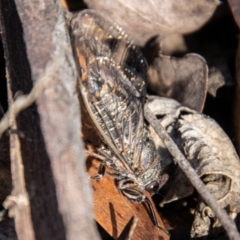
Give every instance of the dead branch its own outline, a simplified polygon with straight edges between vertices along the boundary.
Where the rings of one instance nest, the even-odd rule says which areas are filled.
[[[29,195],[27,194],[25,182],[24,177],[24,170],[23,161],[21,153],[21,146],[18,134],[14,134],[10,136],[10,149],[11,169],[13,173],[12,175],[13,189],[11,195],[7,197],[3,204],[6,209],[9,209],[9,216],[14,218],[16,225],[16,230],[19,239],[34,239],[34,234],[33,225],[31,219],[31,213],[29,201]],[[12,108],[13,96],[11,89],[9,75],[7,70],[7,84],[9,104],[9,108],[8,119],[9,125],[13,128],[17,128],[16,118]],[[22,224],[18,223],[22,222]]]

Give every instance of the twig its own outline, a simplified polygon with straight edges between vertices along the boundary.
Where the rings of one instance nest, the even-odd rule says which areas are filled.
[[[29,94],[20,96],[18,97],[11,107],[11,110],[15,116],[16,117],[20,112],[28,107],[33,104],[45,84],[46,84],[48,79],[52,79],[49,77],[57,70],[57,66],[60,66],[60,60],[59,60],[50,65],[44,72],[42,76],[37,80],[32,90]],[[9,121],[10,109],[3,117],[0,122],[0,138],[1,138],[3,133],[9,128]]]
[[[14,173],[16,177],[12,177],[12,186],[13,186],[11,194],[7,197],[3,203],[4,208],[9,210],[8,213],[9,216],[14,218],[16,230],[19,240],[25,239],[27,240],[31,240],[31,239],[35,240],[34,233],[34,229],[33,224],[31,218],[31,213],[29,197],[26,188],[24,169],[23,158],[21,152],[21,145],[20,140],[18,135],[11,135],[10,140],[10,150],[11,170],[15,169]],[[11,80],[9,72],[10,72],[9,64],[6,69],[7,84],[8,98],[9,105],[8,118],[7,118],[9,125],[14,128],[17,128],[17,124],[13,106],[13,94],[11,90]],[[16,223],[22,221],[21,227]]]
[[[146,119],[150,124],[164,143],[175,160],[186,175],[192,184],[206,203],[206,204],[210,206],[220,221],[223,227],[226,231],[228,235],[230,240],[240,240],[240,235],[233,220],[229,216],[226,211],[221,208],[212,194],[208,190],[197,174],[173,141],[172,140],[163,127],[157,120],[155,116],[148,107],[149,106],[145,105],[144,110],[144,114]]]

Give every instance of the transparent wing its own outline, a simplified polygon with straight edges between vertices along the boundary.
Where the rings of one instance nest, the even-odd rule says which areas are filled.
[[[73,20],[72,27],[74,31],[75,29],[80,38],[83,37],[88,39],[87,45],[94,56],[103,56],[112,59],[121,69],[139,93],[144,97],[146,93],[146,87],[142,85],[147,75],[147,63],[140,50],[137,46],[133,45],[131,40],[130,40],[122,29],[122,28],[115,24],[112,24],[106,21],[92,10],[84,10]]]
[[[142,108],[146,90],[145,83],[147,67],[146,61],[138,48],[130,43],[128,39],[121,29],[115,25],[114,26],[106,22],[92,11],[87,10],[83,12],[76,18],[72,21],[73,35],[73,39],[76,53],[76,57],[79,63],[79,69],[81,74],[80,85],[81,93],[87,109],[93,121],[107,145],[118,157],[127,168],[132,169],[138,168],[143,142],[143,131],[144,127],[143,112]]]

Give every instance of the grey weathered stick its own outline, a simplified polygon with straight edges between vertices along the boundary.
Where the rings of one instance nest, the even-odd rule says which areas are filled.
[[[9,209],[9,216],[14,218],[15,223],[16,231],[18,235],[18,239],[23,239],[30,240],[35,239],[34,234],[34,229],[33,224],[31,218],[31,207],[29,203],[29,196],[27,192],[26,187],[24,175],[24,170],[23,159],[21,153],[21,146],[19,136],[16,134],[12,134],[10,137],[10,153],[11,163],[12,179],[13,187],[11,195],[9,195],[3,204],[6,209]],[[15,115],[12,107],[13,99],[13,95],[11,89],[11,83],[8,73],[7,75],[7,86],[8,90],[9,110],[9,122],[12,127],[16,129],[17,127],[17,123]],[[21,224],[18,223],[21,222]]]
[[[150,124],[162,140],[169,151],[174,158],[175,162],[177,162],[180,167],[184,172],[192,184],[206,203],[206,204],[210,206],[216,215],[219,219],[222,225],[226,231],[228,235],[231,240],[240,240],[240,235],[233,220],[229,217],[225,210],[221,208],[212,194],[208,190],[204,184],[200,179],[190,164],[178,148],[176,144],[172,140],[161,124],[157,120],[155,116],[146,105],[144,109],[144,114],[146,119]]]
[[[20,96],[12,103],[11,110],[15,116],[16,118],[20,112],[30,106],[31,106],[38,96],[42,90],[44,84],[46,85],[52,74],[56,71],[58,66],[60,66],[61,62],[60,60],[55,62],[54,62],[46,69],[42,75],[37,81],[33,88],[29,94]],[[9,114],[10,110],[4,114],[4,115],[0,122],[0,139],[2,135],[10,126],[9,119]]]

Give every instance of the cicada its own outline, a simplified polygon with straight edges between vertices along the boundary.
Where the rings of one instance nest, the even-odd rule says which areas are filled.
[[[146,90],[147,63],[139,48],[132,43],[124,32],[118,25],[107,22],[95,12],[91,10],[86,10],[81,12],[78,16],[74,17],[71,24],[74,50],[80,77],[80,91],[82,100],[89,116],[92,122],[101,138],[101,144],[95,149],[101,161],[97,175],[92,177],[99,180],[104,174],[106,165],[109,169],[115,171],[113,175],[117,181],[117,187],[122,195],[131,201],[142,202],[147,202],[152,212],[154,224],[157,226],[156,218],[150,202],[144,193],[145,190],[151,193],[156,193],[164,180],[163,170],[156,147],[148,131],[143,114],[143,105],[145,100]]]

